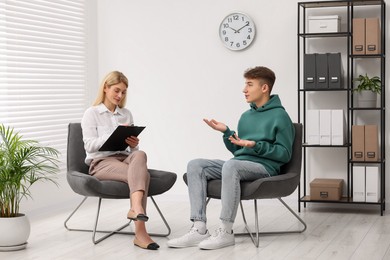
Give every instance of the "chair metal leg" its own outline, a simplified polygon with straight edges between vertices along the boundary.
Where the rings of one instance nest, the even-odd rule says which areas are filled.
[[[98,203],[97,211],[94,228],[92,229],[88,229],[72,228],[68,227],[67,223],[86,200],[89,197],[85,197],[81,202],[69,216],[65,221],[64,223],[64,227],[69,231],[73,231],[92,232],[92,241],[95,245],[96,244],[115,234],[122,234],[133,235],[136,233],[129,231],[130,232],[125,231],[121,231],[130,225],[131,221],[131,220],[127,223],[112,231],[104,230],[97,230],[98,223],[101,205],[102,198],[99,198]],[[149,235],[153,236],[164,237],[169,236],[170,232],[171,234],[171,229],[166,220],[164,216],[158,206],[153,197],[149,197],[152,201],[157,210],[167,229],[167,233],[149,233]],[[97,239],[96,238],[96,233],[109,233]]]
[[[256,247],[259,247],[259,235],[262,234],[266,235],[269,234],[276,234],[297,233],[301,233],[305,231],[307,227],[306,223],[280,198],[277,199],[298,219],[298,220],[303,226],[303,228],[298,230],[275,231],[260,232],[259,228],[258,219],[258,215],[257,200],[254,200],[255,222],[255,231],[257,232],[251,232],[251,231],[247,223],[242,203],[240,200],[240,205],[243,219],[247,233],[235,233],[236,236],[246,235],[250,235],[252,241]]]

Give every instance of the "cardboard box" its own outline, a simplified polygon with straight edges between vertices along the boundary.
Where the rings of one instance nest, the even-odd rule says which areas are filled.
[[[365,54],[379,54],[381,53],[380,44],[380,40],[381,36],[380,35],[380,31],[379,18],[366,18],[365,30],[366,30],[365,34],[366,38],[365,41],[365,45],[366,49]]]
[[[352,50],[354,55],[362,55],[366,54],[366,29],[365,18],[353,18],[353,50]]]
[[[343,183],[343,179],[325,179],[315,178],[310,184],[310,199],[313,200],[321,200],[336,201],[341,199],[342,193]]]
[[[336,15],[329,15],[327,16],[308,16],[308,33],[320,33],[335,32],[339,32],[340,30],[340,16]]]
[[[379,150],[378,127],[377,125],[365,125],[364,134],[364,157],[365,161],[378,161],[379,157],[378,154]]]
[[[352,125],[352,160],[355,161],[364,161],[365,153],[365,126],[363,125]]]

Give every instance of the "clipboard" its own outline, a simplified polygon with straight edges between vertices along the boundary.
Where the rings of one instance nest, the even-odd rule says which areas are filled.
[[[98,151],[121,151],[125,150],[128,146],[125,142],[125,138],[132,136],[137,136],[143,131],[145,127],[143,126],[129,126],[119,125],[114,131],[106,141],[101,147]]]

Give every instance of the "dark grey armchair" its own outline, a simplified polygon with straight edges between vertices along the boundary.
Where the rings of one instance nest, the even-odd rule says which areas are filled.
[[[74,192],[85,197],[81,202],[65,221],[64,224],[65,228],[70,231],[81,231],[92,232],[92,242],[96,244],[116,233],[125,234],[134,234],[134,232],[129,232],[121,231],[131,223],[131,221],[126,221],[127,223],[120,227],[112,231],[97,230],[99,214],[101,207],[102,199],[129,199],[129,188],[126,183],[117,181],[100,181],[95,177],[88,174],[89,168],[84,162],[86,155],[83,141],[81,123],[70,123],[68,127],[67,162],[67,181]],[[153,236],[167,236],[172,232],[168,224],[153,197],[169,190],[175,183],[177,176],[175,173],[157,170],[148,169],[151,176],[148,196],[154,204],[167,229],[167,233],[163,234],[148,233]],[[69,228],[67,224],[70,219],[86,200],[89,197],[98,197],[98,203],[97,212],[94,229],[83,229]],[[96,233],[107,233],[98,239],[96,239]]]
[[[240,206],[247,233],[235,233],[235,235],[249,235],[257,248],[259,245],[259,234],[300,233],[306,230],[306,224],[281,198],[291,195],[295,191],[299,184],[300,180],[302,156],[302,124],[294,123],[295,131],[296,132],[293,147],[292,157],[289,163],[286,164],[282,167],[279,175],[248,182],[241,182],[241,197]],[[259,199],[278,199],[299,221],[303,226],[303,228],[298,230],[259,232],[257,200]],[[254,200],[255,220],[255,232],[251,232],[247,222],[241,200]],[[207,194],[208,198],[207,203],[212,198],[217,199],[221,199],[221,180],[208,180]],[[187,184],[187,176],[185,173],[183,179]]]

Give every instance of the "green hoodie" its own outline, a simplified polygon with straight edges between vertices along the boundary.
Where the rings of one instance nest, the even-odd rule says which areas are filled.
[[[278,175],[280,171],[280,167],[291,159],[292,151],[292,147],[295,135],[295,129],[289,116],[282,105],[278,95],[271,95],[269,101],[261,107],[257,107],[254,103],[250,104],[250,109],[242,114],[238,124],[238,135],[240,139],[255,141],[256,143],[254,147],[242,147],[231,143],[228,138],[235,133],[228,127],[223,136],[223,140],[227,149],[233,153],[235,159],[240,160],[244,160],[261,163],[266,169],[271,176]]]

